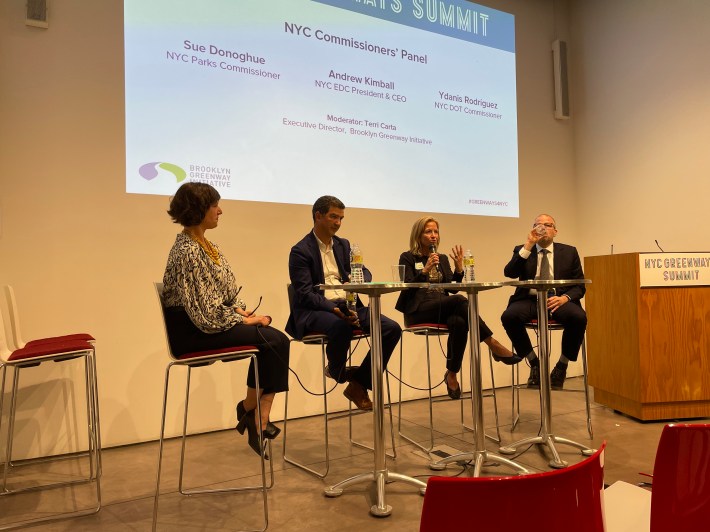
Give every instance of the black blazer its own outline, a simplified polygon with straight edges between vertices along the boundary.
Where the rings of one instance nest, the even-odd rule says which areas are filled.
[[[553,279],[583,279],[584,275],[579,255],[575,247],[555,242],[554,249]],[[520,280],[530,280],[535,278],[538,258],[537,248],[535,246],[528,259],[522,259],[519,254],[522,245],[518,245],[514,249],[512,258],[504,269],[504,276],[511,278],[516,278]],[[556,288],[556,295],[560,296],[565,295],[569,296],[572,302],[580,305],[579,301],[585,294],[585,285],[570,285]],[[509,298],[509,303],[529,297],[530,293],[528,288],[518,287],[513,295]]]
[[[428,275],[423,273],[421,269],[416,269],[415,265],[420,262],[423,266],[427,261],[427,256],[415,255],[408,250],[400,255],[399,264],[405,266],[405,282],[429,282]],[[417,311],[420,305],[426,296],[426,289],[420,289],[414,288],[401,291],[395,307],[396,309],[406,315]],[[442,282],[448,283],[453,281],[460,282],[463,277],[463,272],[457,273],[452,272],[447,255],[438,253],[440,270],[442,274]],[[456,293],[456,291],[446,291],[449,293]]]
[[[297,339],[301,339],[306,334],[305,325],[311,312],[316,311],[332,312],[336,306],[334,302],[326,299],[317,285],[325,282],[321,255],[316,237],[311,230],[301,241],[292,247],[289,257],[289,274],[295,297],[289,318],[285,329],[288,334]],[[333,235],[333,252],[340,275],[342,280],[349,280],[350,272],[350,245],[347,240]],[[373,274],[363,266],[363,274],[365,282],[370,282]],[[357,307],[363,306],[358,297]]]

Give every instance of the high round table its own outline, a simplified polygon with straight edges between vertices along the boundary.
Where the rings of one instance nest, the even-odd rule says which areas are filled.
[[[471,404],[474,435],[474,447],[472,451],[456,454],[437,461],[430,462],[429,468],[433,470],[444,470],[447,464],[464,460],[473,460],[474,464],[473,477],[480,477],[481,469],[486,461],[507,465],[521,474],[530,473],[527,469],[513,461],[489,452],[485,448],[485,431],[483,415],[480,343],[479,323],[478,292],[494,289],[504,285],[500,282],[464,282],[462,283],[437,283],[436,288],[465,292],[468,299],[469,344],[470,358]]]
[[[511,281],[503,284],[510,286],[528,288],[537,292],[537,307],[539,338],[540,384],[540,392],[542,416],[540,434],[536,436],[525,438],[506,446],[500,446],[499,451],[503,454],[515,454],[517,447],[529,444],[537,444],[546,445],[552,454],[553,458],[549,463],[550,467],[559,469],[568,466],[566,461],[561,460],[554,443],[569,445],[580,449],[583,455],[590,456],[596,451],[582,444],[554,434],[552,430],[551,407],[551,392],[549,374],[549,365],[550,347],[548,343],[548,316],[547,303],[549,290],[564,286],[586,284],[590,284],[592,280],[584,279],[572,279],[570,280],[535,280]]]
[[[423,481],[398,473],[387,470],[384,439],[384,406],[382,386],[383,361],[382,352],[381,321],[381,303],[380,298],[382,294],[396,292],[411,288],[427,288],[429,283],[415,283],[387,282],[385,283],[366,283],[358,284],[350,283],[342,285],[318,285],[322,289],[337,289],[369,296],[370,320],[372,388],[373,394],[374,470],[359,474],[344,480],[323,490],[327,497],[336,497],[341,495],[344,489],[353,485],[364,482],[375,482],[377,495],[377,503],[371,506],[370,513],[375,516],[384,517],[389,516],[392,511],[392,507],[386,504],[385,495],[386,482],[401,481],[417,486],[421,495],[425,493],[426,485]]]

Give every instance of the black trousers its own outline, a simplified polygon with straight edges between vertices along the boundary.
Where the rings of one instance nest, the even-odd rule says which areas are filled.
[[[342,375],[346,364],[353,332],[351,325],[331,312],[323,311],[315,311],[310,313],[310,318],[306,325],[308,331],[316,332],[327,335],[326,355],[328,360],[330,374],[334,376]],[[383,370],[387,367],[389,359],[401,336],[401,327],[397,323],[381,314]],[[367,389],[372,389],[371,364],[371,356],[369,351],[352,378]],[[359,307],[357,312],[362,330],[366,333],[370,333],[370,312],[368,307]]]
[[[537,318],[537,300],[533,297],[511,302],[502,315],[501,320],[506,331],[513,344],[516,354],[522,357],[527,356],[533,349],[528,333],[524,326],[525,323]],[[571,361],[577,360],[578,354],[583,341],[587,322],[587,318],[584,309],[576,303],[569,302],[559,307],[550,317],[565,327],[562,336],[562,354]]]
[[[420,304],[417,311],[405,315],[405,324],[428,323],[444,323],[448,326],[449,332],[447,344],[447,370],[457,373],[460,369],[468,338],[468,301],[466,297],[461,295],[449,295],[440,292],[436,292]],[[479,318],[479,332],[481,342],[490,337],[494,334],[483,320]]]
[[[288,391],[288,371],[290,342],[285,334],[271,327],[238,324],[226,331],[215,333],[206,333],[197,328],[183,309],[176,307],[166,309],[166,326],[172,353],[178,358],[186,353],[246,345],[258,348],[257,358],[259,369],[260,386],[266,394]],[[253,364],[248,369],[247,387],[256,388]]]

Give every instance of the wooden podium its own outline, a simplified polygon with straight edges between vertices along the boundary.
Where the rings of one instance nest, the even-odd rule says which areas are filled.
[[[710,289],[707,270],[693,269],[694,283],[707,286],[679,286],[677,281],[667,281],[668,286],[640,286],[649,264],[647,256],[661,257],[657,267],[662,269],[669,264],[686,267],[689,263],[681,262],[676,256],[693,254],[646,254],[632,253],[584,258],[585,277],[592,280],[585,297],[588,320],[587,334],[589,382],[594,388],[594,401],[641,420],[677,419],[710,416]],[[669,278],[679,275],[680,267],[659,272]]]

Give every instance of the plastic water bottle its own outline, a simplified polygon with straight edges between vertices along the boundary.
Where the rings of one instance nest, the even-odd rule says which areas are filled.
[[[356,314],[357,312],[357,308],[356,304],[357,300],[357,296],[355,292],[347,292],[346,295],[346,301],[347,307],[349,311]]]
[[[475,282],[475,261],[473,256],[470,250],[466,250],[463,261],[464,265],[464,275],[463,282]]]
[[[350,262],[351,275],[350,278],[351,282],[355,284],[359,284],[364,283],[363,266],[363,257],[359,247],[356,243],[351,247]]]

